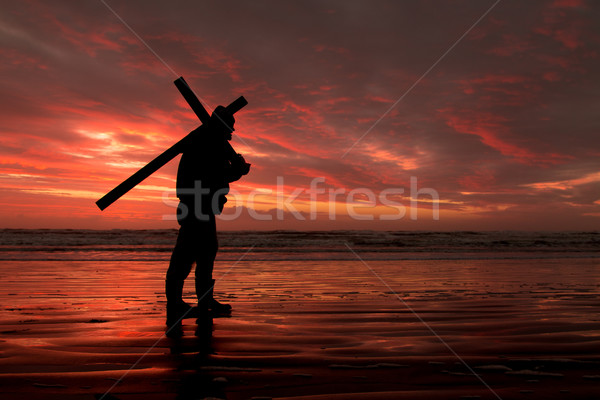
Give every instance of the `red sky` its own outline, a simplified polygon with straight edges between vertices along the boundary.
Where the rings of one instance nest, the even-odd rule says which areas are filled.
[[[250,104],[236,115],[236,134],[232,144],[253,166],[252,173],[231,187],[239,192],[240,217],[219,223],[220,229],[267,229],[588,230],[600,227],[600,102],[600,5],[590,1],[500,1],[360,142],[356,142],[492,5],[495,1],[410,2],[388,1],[216,2],[106,1],[212,108],[244,95]],[[93,202],[200,124],[171,82],[176,78],[117,18],[101,1],[1,2],[0,49],[2,56],[0,85],[0,228],[166,228],[178,226],[163,216],[172,216],[177,158],[102,213]],[[433,220],[431,196],[421,195],[412,204],[418,207],[416,220],[410,218],[410,177],[416,177],[419,188],[433,188],[439,195],[439,220]],[[324,177],[314,214],[311,218],[308,188],[313,178]],[[381,204],[383,190],[397,190],[390,198],[405,212]],[[348,217],[348,203],[365,207],[358,213],[373,220]],[[328,190],[345,191],[332,202]],[[249,193],[259,193],[253,206],[247,202]],[[300,213],[295,215],[280,200],[285,199]],[[278,176],[284,193],[276,195]],[[369,203],[367,189],[374,194],[375,204]]]

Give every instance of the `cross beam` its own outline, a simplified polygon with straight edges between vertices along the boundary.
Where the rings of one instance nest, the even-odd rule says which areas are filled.
[[[124,181],[96,202],[96,204],[102,211],[163,166],[183,151],[183,144],[192,133],[190,133],[161,154]],[[199,119],[204,125],[211,117],[182,77],[179,77],[174,83]],[[241,96],[225,108],[233,114],[248,104],[245,97]],[[236,154],[232,147],[229,145],[231,156]]]

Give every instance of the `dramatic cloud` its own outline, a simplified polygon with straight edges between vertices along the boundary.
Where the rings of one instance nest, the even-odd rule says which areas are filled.
[[[600,76],[600,7],[592,1],[501,1],[421,80],[423,75],[495,2],[491,1],[428,2],[364,1],[242,2],[216,3],[106,0],[128,28],[101,1],[3,2],[0,17],[0,105],[0,198],[3,227],[56,227],[107,228],[176,227],[175,221],[162,219],[174,214],[174,184],[177,158],[106,210],[98,211],[93,202],[200,124],[171,82],[181,74],[210,108],[244,95],[251,103],[238,114],[233,144],[253,165],[251,175],[232,185],[231,212],[241,212],[240,218],[220,223],[228,229],[597,229],[600,216],[600,114],[597,110]],[[439,220],[432,219],[435,211],[427,187],[439,193]],[[353,212],[375,218],[352,219]],[[405,212],[401,220],[384,217]],[[411,220],[411,205],[419,216]],[[322,178],[315,191],[314,178]],[[129,28],[148,44],[149,50]],[[395,107],[389,108],[410,89]]]

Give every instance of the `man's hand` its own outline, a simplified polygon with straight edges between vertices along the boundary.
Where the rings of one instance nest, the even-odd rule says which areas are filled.
[[[249,173],[250,168],[251,164],[245,162],[245,160],[243,156],[239,154],[237,154],[235,158],[231,161],[232,167],[236,170],[237,170],[240,175],[245,175]]]

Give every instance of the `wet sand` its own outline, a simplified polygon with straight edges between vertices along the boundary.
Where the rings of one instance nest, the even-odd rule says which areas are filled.
[[[1,399],[201,399],[205,398],[252,399],[281,398],[316,399],[600,399],[600,259],[532,260],[469,260],[367,261],[263,261],[219,262],[215,272],[218,293],[235,307],[232,317],[184,321],[184,335],[180,340],[164,337],[163,284],[166,262],[38,261],[1,261],[0,394]],[[186,298],[193,300],[192,280],[186,286]]]

